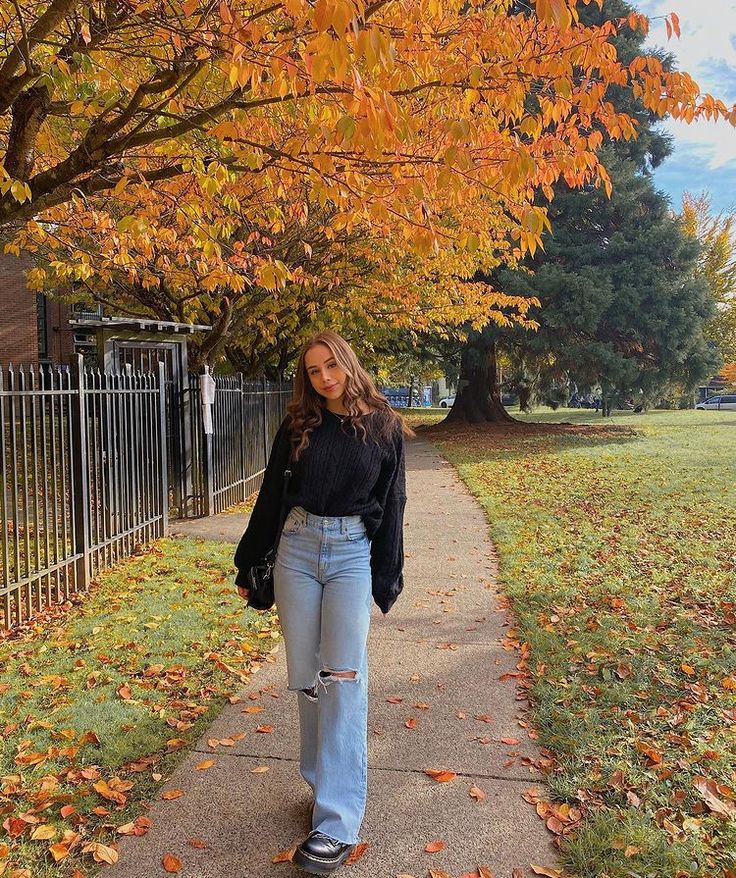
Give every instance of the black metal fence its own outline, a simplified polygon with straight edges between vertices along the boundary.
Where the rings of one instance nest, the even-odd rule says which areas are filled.
[[[189,409],[193,424],[192,435],[192,466],[195,515],[206,515],[220,512],[252,495],[260,486],[274,436],[285,414],[286,404],[292,393],[291,386],[278,382],[244,380],[242,375],[229,376],[214,376],[215,389],[211,415],[213,433],[205,433],[199,376],[190,376],[189,384],[192,402]]]
[[[215,378],[211,410],[212,432],[205,432],[199,376],[191,376],[183,392],[171,391],[162,361],[154,371],[107,373],[83,368],[81,356],[71,368],[0,368],[0,629],[15,628],[46,607],[84,589],[99,572],[134,552],[135,547],[167,534],[170,512],[180,517],[216,513],[250,496],[260,485],[274,435],[282,418],[291,389],[277,382],[245,382],[241,376]],[[187,420],[187,453],[178,463],[175,473],[169,464],[170,424],[185,412]],[[182,485],[189,485],[191,493],[172,504]]]

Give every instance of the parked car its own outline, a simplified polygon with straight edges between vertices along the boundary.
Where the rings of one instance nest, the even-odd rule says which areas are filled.
[[[696,410],[732,410],[736,411],[736,393],[729,395],[723,395],[713,396],[695,405]]]
[[[443,398],[439,402],[439,407],[443,408],[452,407],[455,401],[456,396],[451,396]]]

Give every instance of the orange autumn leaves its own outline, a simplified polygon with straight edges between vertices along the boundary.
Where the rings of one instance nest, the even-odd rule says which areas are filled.
[[[572,0],[538,0],[527,14],[510,15],[506,3],[418,0],[366,4],[360,0],[208,3],[184,0],[163,21],[147,2],[130,3],[130,38],[148,45],[147,57],[132,61],[126,33],[95,37],[96,66],[70,65],[51,48],[81,26],[70,14],[42,45],[30,46],[39,75],[53,68],[68,107],[26,135],[37,166],[27,173],[37,206],[0,196],[0,224],[30,219],[16,246],[43,251],[49,260],[30,276],[38,288],[80,282],[98,290],[140,288],[149,307],[172,312],[165,319],[204,321],[235,307],[244,321],[260,313],[264,328],[293,311],[299,290],[316,309],[322,276],[347,291],[353,262],[364,259],[383,267],[370,294],[354,279],[356,307],[369,295],[380,297],[383,320],[424,319],[426,310],[446,321],[499,319],[504,309],[522,314],[526,299],[458,280],[534,252],[551,226],[538,194],[551,198],[555,181],[611,187],[597,154],[604,136],[633,138],[637,125],[606,98],[610,85],[630,86],[649,110],[679,118],[722,117],[736,123],[736,114],[714,98],[701,95],[687,73],[667,72],[657,58],[618,59],[610,40],[633,27],[646,28],[646,17],[632,15],[597,26],[582,26]],[[1,2],[11,39],[22,40],[18,8],[31,30],[37,13],[29,0]],[[338,243],[339,271],[332,250],[318,257],[314,240]],[[342,259],[351,237],[368,243],[348,250],[351,259]],[[268,306],[263,289],[287,298]],[[173,56],[175,62],[157,68],[156,58]],[[281,234],[296,245],[282,248],[275,243]],[[1,142],[11,154],[16,143]]]

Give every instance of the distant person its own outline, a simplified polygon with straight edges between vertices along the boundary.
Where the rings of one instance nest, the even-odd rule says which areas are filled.
[[[312,791],[311,832],[297,847],[292,862],[307,873],[328,875],[342,865],[358,841],[366,804],[368,679],[367,644],[372,600],[387,614],[403,588],[403,518],[406,499],[404,438],[415,434],[379,391],[346,340],[333,331],[323,331],[309,338],[300,352],[289,410],[276,435],[255,507],[235,553],[238,593],[248,599],[246,572],[276,543],[286,469],[291,471],[286,494],[286,515],[273,571],[275,599],[285,641],[289,689],[297,693],[300,729],[300,773]]]

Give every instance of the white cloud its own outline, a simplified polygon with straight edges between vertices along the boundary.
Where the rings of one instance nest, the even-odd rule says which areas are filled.
[[[702,91],[722,99],[728,107],[736,98],[736,0],[639,0],[635,6],[650,18],[650,32],[645,48],[662,47],[677,58],[677,67],[691,75]],[[716,123],[703,120],[689,124],[671,119],[662,124],[675,138],[675,145],[689,146],[706,161],[709,169],[716,169],[736,160],[736,128],[721,119]],[[668,39],[663,18],[655,18],[674,12],[680,17],[681,37]]]

